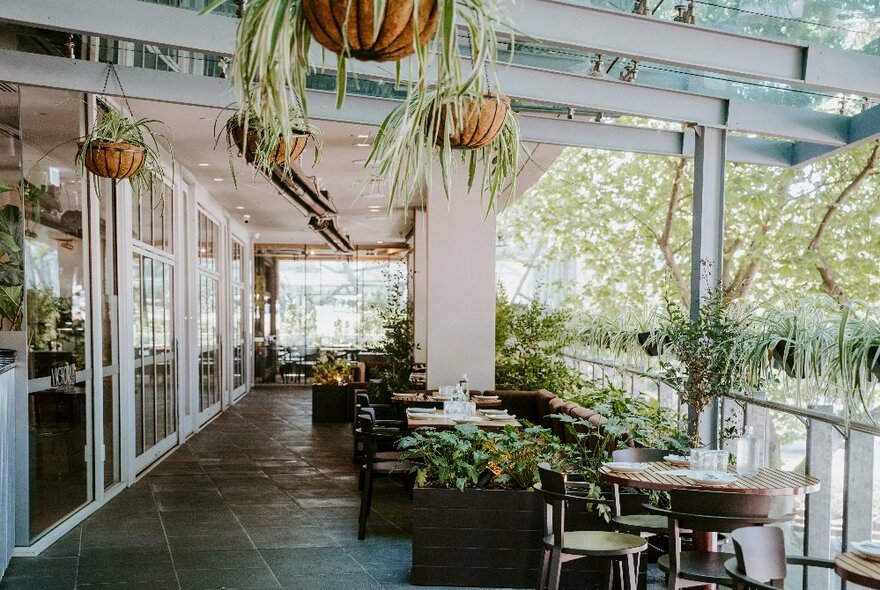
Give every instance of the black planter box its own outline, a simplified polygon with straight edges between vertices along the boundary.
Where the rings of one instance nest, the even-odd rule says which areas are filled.
[[[417,585],[502,587],[509,588],[533,588],[537,585],[544,533],[545,505],[539,493],[530,491],[469,489],[464,491],[441,489],[419,488],[414,490],[411,583]],[[563,565],[562,588],[605,589],[607,582],[607,561],[603,559],[583,558]],[[570,507],[567,513],[568,529],[593,530],[611,530],[606,522],[594,513]],[[644,589],[646,560],[642,559],[639,580],[640,587]]]
[[[347,422],[347,410],[348,388],[343,385],[323,385],[317,384],[312,386],[312,423],[339,422]]]

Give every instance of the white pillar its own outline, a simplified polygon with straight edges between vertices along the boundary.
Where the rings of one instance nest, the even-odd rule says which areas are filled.
[[[461,170],[452,183],[450,201],[446,197],[437,172],[434,177],[434,185],[427,199],[427,210],[424,223],[416,217],[416,232],[424,231],[426,282],[422,302],[425,310],[422,353],[426,359],[428,388],[457,383],[466,372],[471,389],[494,390],[495,270],[496,225],[494,213],[484,219],[484,207],[478,195],[466,193],[466,171]],[[417,315],[420,301],[417,285],[415,302]],[[417,318],[416,339],[420,338]]]
[[[415,211],[413,231],[410,276],[412,288],[414,338],[415,345],[414,356],[414,363],[427,363],[426,347],[427,343],[427,223],[425,212],[420,209]]]

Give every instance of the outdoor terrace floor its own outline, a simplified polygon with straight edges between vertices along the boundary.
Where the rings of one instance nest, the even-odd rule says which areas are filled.
[[[366,541],[356,540],[359,498],[349,425],[311,425],[308,387],[256,389],[139,480],[37,558],[15,558],[0,584],[0,590],[102,588],[166,590],[241,588],[313,590],[386,589],[409,587],[411,502],[405,491],[391,479],[377,480]]]

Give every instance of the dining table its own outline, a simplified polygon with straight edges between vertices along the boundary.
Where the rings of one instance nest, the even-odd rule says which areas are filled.
[[[605,481],[627,487],[646,490],[669,491],[676,489],[701,490],[771,496],[790,496],[807,494],[820,490],[820,481],[815,477],[790,471],[767,468],[761,468],[753,475],[737,475],[733,481],[714,483],[699,483],[686,476],[687,468],[664,461],[645,462],[642,470],[631,472],[614,471],[604,464],[599,470],[599,476]],[[693,531],[692,536],[695,550],[717,552],[717,533],[710,531]],[[734,467],[728,467],[729,473],[735,474]],[[703,588],[712,588],[711,584]]]
[[[513,426],[518,428],[522,428],[522,424],[513,416],[508,419],[492,419],[480,413],[478,409],[477,421],[473,421],[463,422],[441,411],[415,414],[407,412],[405,423],[406,429],[413,430],[420,428],[449,429],[458,426],[466,424],[472,425],[484,430],[492,430],[501,429],[508,426]]]
[[[427,404],[433,404],[437,405],[441,404],[445,401],[450,401],[449,397],[439,396],[431,392],[418,392],[416,393],[394,394],[391,399],[392,403],[404,406],[423,406]],[[502,408],[502,401],[496,396],[484,396],[477,394],[470,394],[470,401],[474,402],[478,408]]]
[[[863,586],[869,588],[880,590],[880,562],[871,560],[861,556],[853,552],[843,552],[836,557],[834,561],[834,571],[842,580]]]

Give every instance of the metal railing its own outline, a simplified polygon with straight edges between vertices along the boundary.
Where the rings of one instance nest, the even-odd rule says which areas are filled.
[[[777,510],[794,511],[798,517],[785,528],[789,553],[796,549],[815,557],[832,557],[853,541],[880,537],[880,498],[875,498],[874,489],[880,494],[880,470],[876,464],[880,454],[880,426],[834,416],[831,406],[798,407],[770,400],[762,392],[732,393],[721,400],[719,426],[723,443],[728,450],[735,451],[735,439],[725,438],[724,431],[740,431],[746,425],[753,426],[758,436],[764,464],[769,467],[791,469],[817,477],[823,483],[819,491],[804,497],[777,499]],[[641,394],[656,398],[660,404],[683,411],[676,392],[665,382],[662,374],[604,360],[584,358],[570,354],[565,358],[585,379],[598,383],[608,382],[634,395]],[[802,579],[804,588],[824,588],[836,583],[836,578],[811,572]]]

